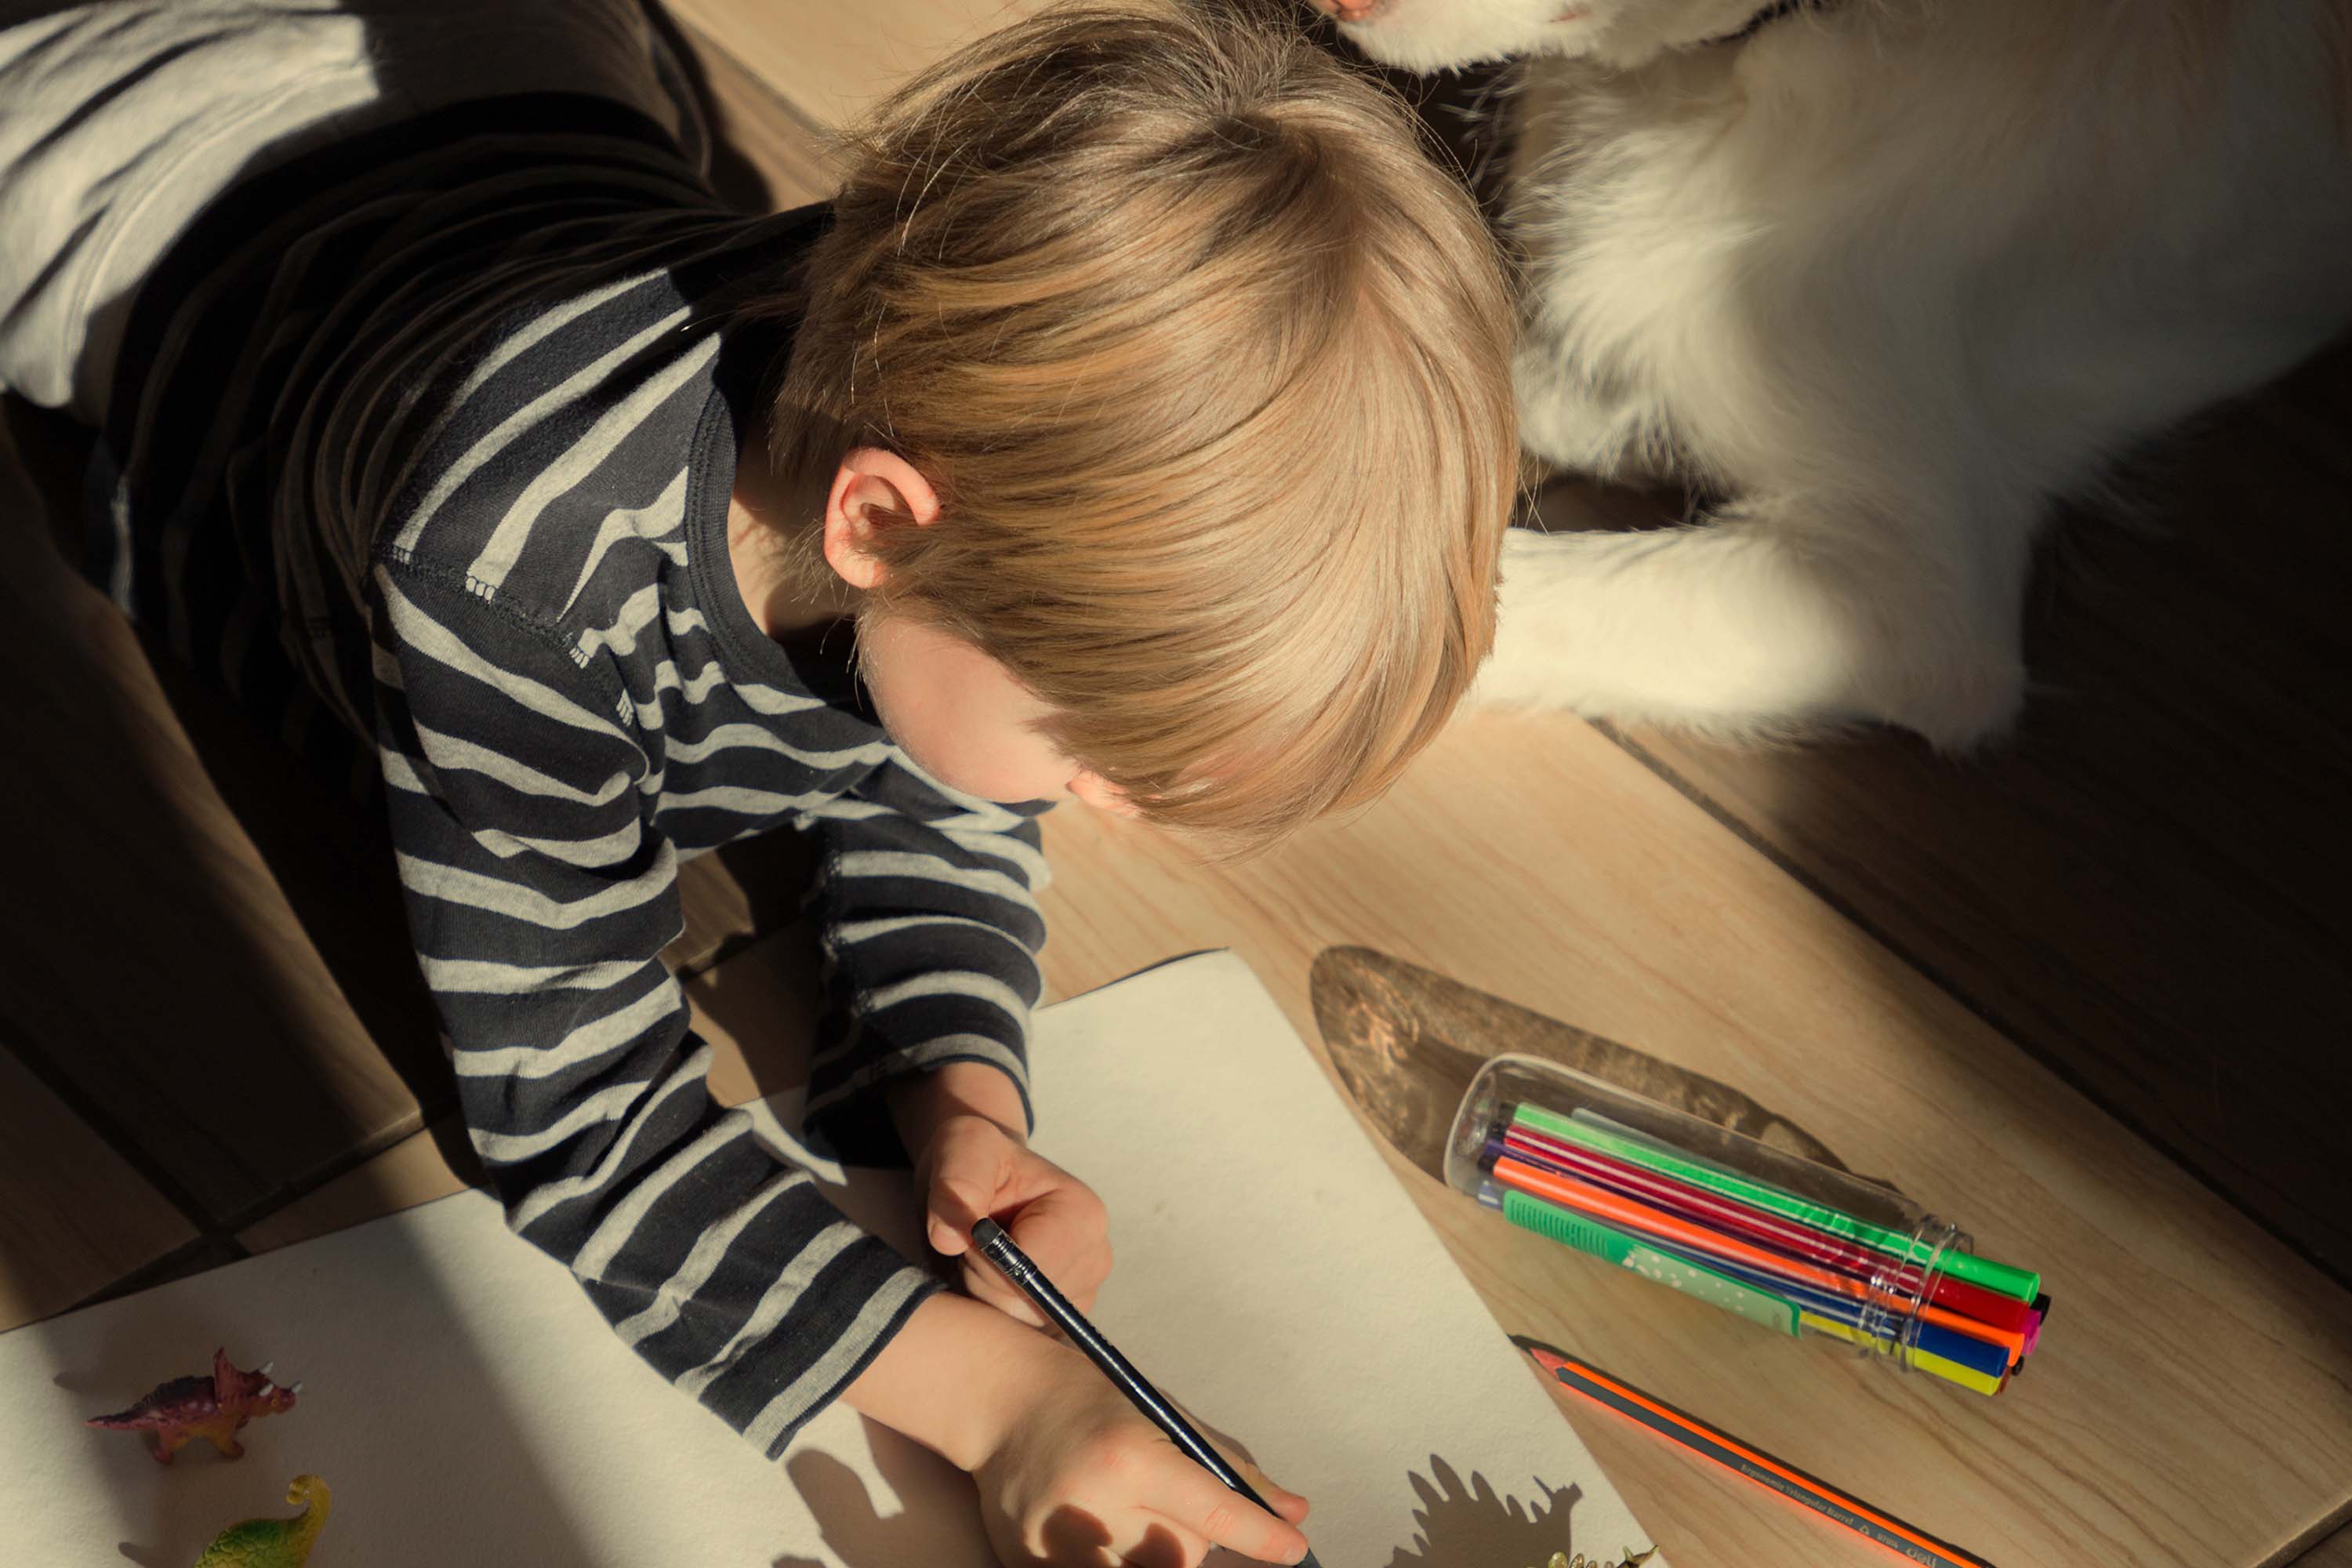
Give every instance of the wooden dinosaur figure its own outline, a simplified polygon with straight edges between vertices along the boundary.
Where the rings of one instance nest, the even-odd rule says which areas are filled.
[[[226,1458],[239,1458],[245,1451],[234,1434],[251,1419],[293,1409],[301,1384],[280,1388],[270,1381],[268,1363],[251,1373],[235,1369],[223,1350],[216,1350],[212,1376],[194,1375],[166,1381],[124,1412],[90,1418],[87,1426],[110,1430],[153,1432],[156,1441],[151,1451],[157,1462],[169,1465],[175,1451],[197,1436],[208,1439]]]
[[[332,1506],[330,1489],[318,1476],[306,1474],[295,1477],[288,1489],[287,1502],[303,1506],[303,1512],[292,1519],[257,1518],[233,1524],[218,1535],[197,1560],[194,1568],[303,1568]]]

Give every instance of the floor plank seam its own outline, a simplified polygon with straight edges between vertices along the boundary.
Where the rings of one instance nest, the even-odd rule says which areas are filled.
[[[2257,406],[2259,417],[2302,456],[2337,478],[2352,479],[2352,456],[2347,456],[2340,430],[2332,427],[2326,420],[2298,404],[2274,396],[2263,397]]]
[[[2339,1535],[2352,1534],[2352,1495],[2347,1495],[2347,1499],[2276,1552],[2265,1557],[2255,1568],[2293,1568],[2336,1542]]]
[[[204,1272],[252,1256],[234,1237],[206,1232],[47,1316],[58,1317],[133,1294],[193,1273]]]
[[[834,133],[729,47],[686,18],[672,16],[675,26],[712,52],[731,61],[766,106],[791,122],[792,126],[809,139],[811,154],[824,163],[834,143]]]
[[[2040,1047],[2026,1034],[1885,929],[1861,910],[1632,736],[1605,721],[1590,721],[1595,729],[1819,900],[1840,917],[2077,1093],[2339,1289],[2352,1294],[2352,1275],[2246,1205],[2176,1145],[2084,1078],[2068,1059]]]
[[[286,1210],[370,1163],[430,1126],[438,1119],[425,1116],[421,1110],[389,1125],[385,1131],[365,1140],[331,1161],[323,1162],[304,1176],[289,1182],[268,1196],[236,1212],[215,1229],[229,1239]]]
[[[145,1182],[201,1237],[215,1233],[217,1228],[201,1205],[166,1169],[148,1155],[142,1146],[94,1099],[43,1053],[28,1047],[16,1029],[6,1020],[0,1020],[0,1048],[7,1051],[142,1180]]]

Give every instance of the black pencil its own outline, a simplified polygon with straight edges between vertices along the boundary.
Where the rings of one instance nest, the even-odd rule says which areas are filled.
[[[1110,1343],[1098,1333],[994,1221],[983,1218],[973,1226],[971,1238],[980,1253],[1027,1295],[1045,1318],[1055,1324],[1175,1446],[1215,1476],[1220,1482],[1270,1515],[1276,1512],[1248,1483]],[[1311,1551],[1301,1560],[1299,1568],[1320,1568]]]

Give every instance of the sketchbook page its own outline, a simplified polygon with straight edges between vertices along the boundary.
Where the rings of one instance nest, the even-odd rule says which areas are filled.
[[[1612,1566],[1651,1542],[1381,1157],[1271,996],[1239,957],[1218,952],[1171,963],[1049,1009],[1032,1052],[1038,1149],[1094,1185],[1110,1213],[1116,1266],[1089,1318],[1141,1372],[1201,1419],[1240,1440],[1272,1478],[1312,1500],[1308,1533],[1326,1568],[1538,1568],[1559,1551]]]
[[[293,1513],[282,1498],[296,1473],[317,1473],[332,1488],[332,1512],[312,1560],[315,1568],[411,1568],[419,1562],[589,1568],[881,1568],[907,1564],[992,1568],[967,1478],[839,1405],[814,1421],[780,1468],[643,1363],[621,1343],[562,1268],[509,1233],[496,1202],[471,1192],[0,1338],[0,1509],[12,1538],[0,1562],[188,1568],[215,1531],[238,1518]],[[161,1468],[138,1436],[82,1428],[82,1417],[125,1407],[162,1379],[206,1371],[215,1344],[244,1368],[274,1359],[274,1377],[304,1380],[296,1409],[244,1428],[245,1458],[223,1462],[200,1439]]]
[[[231,1520],[276,1513],[293,1474],[318,1473],[335,1491],[317,1568],[405,1568],[415,1561],[771,1568],[992,1568],[969,1480],[928,1453],[836,1406],[813,1422],[777,1467],[659,1378],[620,1343],[562,1268],[509,1234],[493,1201],[468,1194],[0,1337],[0,1515],[11,1520],[11,1560],[183,1567]],[[1085,1174],[1110,1204],[1119,1265],[1095,1316],[1146,1373],[1316,1501],[1311,1534],[1329,1568],[1533,1568],[1561,1549],[1609,1563],[1647,1541],[1396,1184],[1254,976],[1230,955],[1210,955],[1165,967],[1039,1014],[1034,1044],[1043,1150]],[[214,1346],[306,1384],[297,1410],[246,1427],[246,1459],[223,1462],[200,1443],[160,1468],[135,1436],[83,1428],[81,1417],[123,1407],[160,1381],[205,1370]],[[917,1236],[903,1175],[854,1171],[836,1201],[905,1248]]]

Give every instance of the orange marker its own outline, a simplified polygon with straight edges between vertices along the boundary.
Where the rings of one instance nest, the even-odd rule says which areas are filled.
[[[1557,1174],[1507,1156],[1495,1161],[1494,1178],[1534,1195],[1674,1242],[1684,1247],[1788,1278],[1816,1289],[1860,1300],[1870,1300],[1871,1289],[1864,1280],[1771,1252],[1570,1176]],[[1917,1309],[1921,1320],[2007,1349],[2011,1368],[2023,1359],[2025,1335],[2021,1331],[2003,1330],[1929,1303]]]

